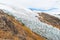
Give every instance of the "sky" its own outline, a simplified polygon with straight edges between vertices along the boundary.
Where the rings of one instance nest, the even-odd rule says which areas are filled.
[[[21,5],[27,8],[37,8],[37,9],[48,10],[49,11],[49,9],[52,9],[52,12],[60,12],[60,0],[0,0],[0,2],[1,4],[11,5],[11,6],[21,7]],[[55,8],[55,9],[54,9]],[[54,9],[54,10],[53,9]]]

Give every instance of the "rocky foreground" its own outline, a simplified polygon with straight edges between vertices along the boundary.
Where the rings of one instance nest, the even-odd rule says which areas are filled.
[[[17,19],[16,21],[14,17],[9,15],[5,13],[1,10],[0,11],[0,40],[44,40],[46,39],[42,37],[33,32],[23,24],[17,21]]]

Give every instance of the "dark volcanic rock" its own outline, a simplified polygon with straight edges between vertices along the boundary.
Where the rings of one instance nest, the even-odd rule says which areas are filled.
[[[0,11],[0,40],[44,40],[46,39],[38,35],[33,32],[28,28],[24,25],[16,20],[15,19],[15,18],[5,13],[1,10]]]

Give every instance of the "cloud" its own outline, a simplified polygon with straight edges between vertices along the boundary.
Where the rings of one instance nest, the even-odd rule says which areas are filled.
[[[60,0],[0,0],[0,3],[3,3],[8,5],[17,6],[18,7],[19,6],[20,8],[20,4],[21,5],[27,8],[31,8],[29,7],[36,8],[45,9],[45,10],[53,8],[60,8]]]

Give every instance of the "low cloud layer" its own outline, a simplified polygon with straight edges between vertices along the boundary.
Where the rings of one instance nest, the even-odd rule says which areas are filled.
[[[23,7],[30,8],[38,8],[46,10],[50,9],[55,8],[59,11],[60,11],[60,0],[0,0],[0,4],[1,3],[8,5],[17,6],[15,7],[20,7],[25,6]],[[20,6],[21,4],[22,6]],[[55,9],[54,11],[56,11]]]

